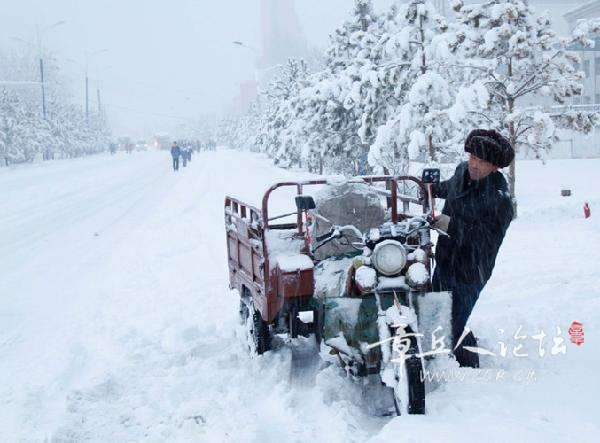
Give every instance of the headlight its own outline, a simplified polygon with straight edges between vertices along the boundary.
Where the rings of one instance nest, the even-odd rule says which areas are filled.
[[[401,272],[406,263],[406,251],[400,242],[393,240],[385,240],[375,246],[371,258],[371,262],[380,273],[386,276],[392,276]]]

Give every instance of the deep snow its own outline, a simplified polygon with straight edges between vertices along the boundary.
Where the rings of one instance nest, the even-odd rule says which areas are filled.
[[[600,160],[553,160],[546,165],[530,161],[518,162],[519,219],[512,223],[498,257],[496,269],[469,322],[484,348],[498,354],[498,341],[508,341],[507,357],[482,357],[482,369],[505,370],[505,381],[468,380],[443,383],[427,398],[428,416],[371,418],[360,405],[360,388],[346,380],[334,367],[319,370],[314,360],[302,371],[290,364],[307,350],[308,343],[282,345],[279,350],[254,359],[248,357],[237,320],[237,301],[228,288],[222,197],[228,193],[257,204],[265,188],[273,182],[307,176],[303,173],[277,169],[263,156],[224,150],[197,154],[189,166],[174,174],[167,153],[121,154],[0,169],[0,187],[3,191],[0,219],[0,441],[140,441],[366,441],[460,441],[476,439],[491,441],[595,441],[600,430],[596,401],[600,394],[597,378],[600,295],[600,237],[597,220],[600,215]],[[585,341],[580,347],[570,343],[567,330],[574,320],[584,324]],[[567,354],[550,355],[556,325],[561,327]],[[526,338],[519,342],[529,357],[513,357],[513,337],[520,325]],[[544,329],[546,356],[538,356],[538,341],[530,338]],[[593,218],[583,219],[583,201],[589,201]],[[562,186],[574,190],[570,198],[559,197]],[[537,380],[524,380],[533,369]],[[522,382],[512,379],[521,369]]]

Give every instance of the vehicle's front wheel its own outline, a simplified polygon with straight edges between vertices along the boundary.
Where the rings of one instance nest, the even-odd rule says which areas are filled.
[[[410,347],[407,354],[411,356],[402,363],[403,367],[397,369],[397,383],[394,389],[394,399],[397,415],[415,414],[425,414],[425,386],[423,378],[423,360],[414,355],[420,352],[418,344],[417,337],[410,336]],[[413,332],[411,328],[407,326],[406,330],[409,334]],[[402,376],[399,374],[402,369]]]

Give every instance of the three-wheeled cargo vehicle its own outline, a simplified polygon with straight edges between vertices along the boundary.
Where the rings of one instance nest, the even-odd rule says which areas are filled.
[[[265,192],[260,209],[229,196],[225,197],[225,219],[229,265],[230,285],[240,297],[240,317],[246,328],[251,351],[260,354],[269,351],[274,334],[285,334],[291,338],[313,334],[319,345],[333,355],[350,376],[357,378],[377,375],[392,394],[397,414],[425,414],[425,394],[424,367],[435,358],[448,358],[452,351],[440,346],[437,338],[450,331],[451,294],[431,291],[434,203],[431,191],[431,184],[439,180],[439,170],[425,170],[421,179],[411,176],[366,176],[340,181],[315,180],[276,183]],[[296,204],[293,211],[272,215],[272,194],[285,189]]]

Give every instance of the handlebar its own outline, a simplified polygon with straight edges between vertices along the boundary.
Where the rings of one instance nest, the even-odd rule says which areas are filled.
[[[315,238],[316,242],[311,248],[311,252],[313,253],[318,249],[333,240],[348,236],[343,231],[350,231],[354,233],[355,237],[360,238],[361,242],[349,242],[349,245],[360,251],[365,246],[366,242],[365,234],[363,233],[353,225],[338,226],[334,225],[328,232]],[[425,229],[433,229],[441,235],[448,236],[448,233],[440,229],[433,226],[433,218],[430,214],[426,214],[423,217],[419,216],[411,219],[412,223],[408,224],[409,229],[401,231],[399,234],[407,237],[420,230]],[[417,221],[422,222],[417,226],[411,229],[409,225]],[[397,232],[398,226],[394,224],[394,232]]]
[[[360,248],[356,246],[352,243],[349,244],[357,250],[361,250],[362,246],[364,246],[364,234],[353,225],[338,226],[334,225],[327,233],[321,236],[316,237],[317,242],[311,247],[311,252],[314,253],[318,249],[334,239],[345,237],[344,231],[352,231],[355,235],[357,237],[361,239],[361,246]]]
[[[403,234],[407,236],[411,235],[418,230],[428,228],[434,230],[440,234],[444,236],[449,236],[447,232],[440,229],[434,226],[433,223],[436,217],[433,215],[433,211],[432,211],[425,214],[424,213],[425,217],[417,217],[423,219],[423,224]]]

